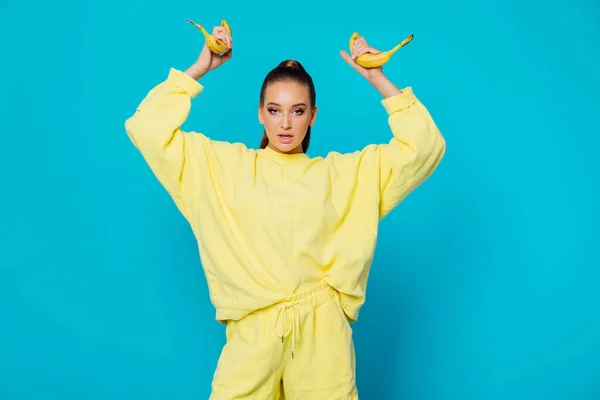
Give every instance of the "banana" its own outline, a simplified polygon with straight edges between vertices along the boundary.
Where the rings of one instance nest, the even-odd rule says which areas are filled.
[[[407,44],[413,39],[414,35],[410,34],[407,38],[393,48],[387,51],[378,53],[377,54],[367,53],[363,54],[355,59],[355,62],[359,65],[365,68],[375,68],[380,67],[389,61],[392,55],[398,50],[403,47]],[[352,52],[354,42],[359,36],[358,32],[354,32],[350,39],[350,52]]]
[[[200,25],[188,19],[186,21],[192,24],[198,28],[203,34],[205,38],[208,48],[214,53],[218,54],[222,54],[228,51],[228,48],[226,43],[220,39],[217,38],[210,34]],[[226,20],[222,20],[221,24],[228,32],[231,37],[231,29],[229,25]]]

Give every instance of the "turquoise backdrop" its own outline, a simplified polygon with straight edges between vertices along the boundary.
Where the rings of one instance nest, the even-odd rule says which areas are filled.
[[[196,59],[204,38],[185,18],[210,26],[229,20],[235,37],[233,60],[204,79],[205,91],[194,101],[186,129],[201,131],[215,139],[239,141],[256,148],[262,131],[255,112],[264,75],[284,58],[298,59],[314,77],[319,108],[310,155],[354,151],[370,143],[389,141],[390,135],[380,95],[338,55],[356,30],[378,49],[390,48],[414,31],[414,41],[394,55],[383,71],[400,87],[412,86],[434,117],[447,141],[447,154],[435,174],[382,222],[366,303],[355,329],[360,399],[447,400],[600,400],[600,287],[598,166],[600,86],[600,4],[596,1],[445,1],[311,2],[79,1],[52,2],[7,0],[0,3],[0,34],[2,41],[0,112],[2,190],[0,218],[0,400],[206,399],[224,337],[224,328],[215,321],[192,232],[125,134],[124,123],[148,90],[166,77],[171,66],[182,70]]]

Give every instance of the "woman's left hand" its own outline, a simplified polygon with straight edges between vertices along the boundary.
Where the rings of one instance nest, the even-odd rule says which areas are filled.
[[[381,52],[380,51],[368,45],[364,37],[360,36],[354,41],[353,48],[351,49],[352,55],[343,50],[339,52],[344,59],[349,64],[365,78],[370,81],[377,78],[383,77],[383,72],[381,67],[375,68],[365,68],[359,65],[354,60],[361,55],[367,53],[377,54]]]

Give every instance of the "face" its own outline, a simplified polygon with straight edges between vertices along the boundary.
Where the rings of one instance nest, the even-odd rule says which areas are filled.
[[[311,106],[309,89],[304,85],[294,82],[284,82],[273,82],[266,88],[264,104],[259,109],[259,121],[264,127],[269,140],[268,146],[274,150],[283,153],[302,153],[302,142],[305,137],[308,127],[313,125],[316,117],[317,107]]]

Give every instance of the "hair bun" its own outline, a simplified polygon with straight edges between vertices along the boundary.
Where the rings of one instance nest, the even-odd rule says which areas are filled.
[[[298,61],[294,60],[283,60],[278,66],[278,67],[282,67],[295,68],[305,71],[303,67]]]

